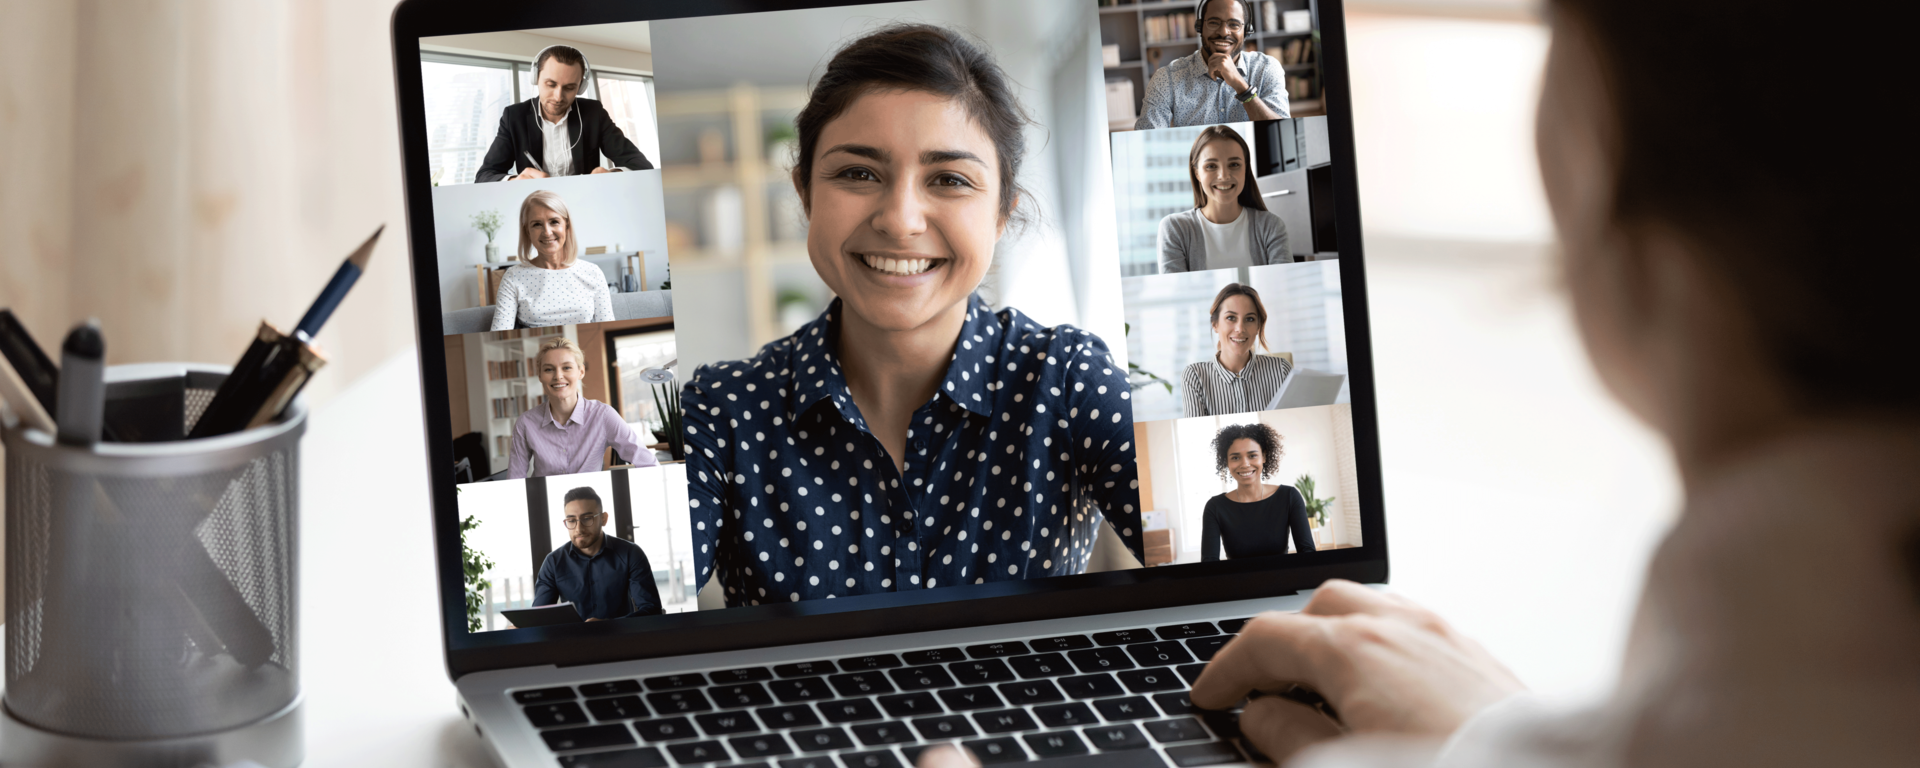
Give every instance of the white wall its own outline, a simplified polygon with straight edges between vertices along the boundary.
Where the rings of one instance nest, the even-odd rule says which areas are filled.
[[[591,246],[618,244],[623,251],[646,251],[650,281],[663,274],[667,258],[661,181],[658,170],[447,186],[433,189],[433,209],[443,312],[490,304],[478,298],[474,265],[485,263],[485,236],[471,224],[473,214],[490,209],[499,211],[506,223],[494,239],[506,255],[518,250],[514,228],[523,199],[534,191],[548,189],[558,193],[569,208],[582,251]]]

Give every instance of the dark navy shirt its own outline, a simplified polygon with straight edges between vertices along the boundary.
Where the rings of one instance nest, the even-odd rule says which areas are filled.
[[[604,543],[596,555],[589,557],[579,551],[570,541],[561,545],[544,559],[537,577],[534,601],[536,605],[549,605],[563,601],[572,601],[582,618],[608,619],[662,614],[663,606],[649,561],[642,549],[634,543],[609,535],[604,535]]]
[[[700,367],[684,391],[690,513],[700,583],[716,570],[730,606],[815,599],[1081,573],[1104,517],[1136,556],[1141,554],[1140,517],[1128,378],[1099,337],[1071,326],[1041,327],[1012,308],[996,313],[973,295],[949,368],[935,395],[913,413],[902,472],[868,428],[847,387],[836,356],[840,301],[791,337],[769,344],[751,359]]]

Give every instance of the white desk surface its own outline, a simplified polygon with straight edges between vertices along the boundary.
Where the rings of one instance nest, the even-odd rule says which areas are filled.
[[[1604,397],[1582,355],[1540,249],[1444,246],[1374,239],[1371,280],[1394,588],[1443,612],[1466,632],[1479,638],[1538,690],[1569,695],[1594,693],[1610,684],[1645,560],[1672,513],[1677,488],[1665,456],[1651,437]],[[416,368],[410,351],[363,378],[315,414],[305,443],[302,624],[309,766],[491,766],[483,747],[458,715],[440,651]]]

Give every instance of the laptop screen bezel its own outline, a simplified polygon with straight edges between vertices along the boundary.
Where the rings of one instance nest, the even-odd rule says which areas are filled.
[[[475,633],[467,632],[458,501],[454,473],[444,346],[437,321],[441,317],[419,44],[422,38],[444,35],[872,4],[855,0],[570,0],[541,3],[461,0],[404,0],[393,11],[391,28],[415,310],[443,643],[451,678],[479,671],[549,664],[564,666],[815,642],[980,625],[983,614],[995,624],[1294,594],[1334,577],[1379,584],[1389,577],[1375,387],[1351,110],[1331,107],[1327,118],[1340,246],[1339,266],[1342,288],[1363,546],[1287,557],[1288,566],[1265,561],[1222,561],[849,598],[684,613],[637,620]],[[1351,105],[1341,0],[1316,0],[1324,97],[1329,105]]]

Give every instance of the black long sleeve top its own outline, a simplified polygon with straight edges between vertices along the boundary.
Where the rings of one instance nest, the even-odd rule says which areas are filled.
[[[1201,548],[1203,561],[1219,560],[1223,545],[1228,559],[1234,559],[1285,554],[1288,550],[1288,535],[1291,530],[1294,549],[1301,553],[1315,551],[1303,496],[1292,486],[1281,486],[1264,500],[1249,503],[1235,502],[1222,493],[1209,499],[1204,509]]]

